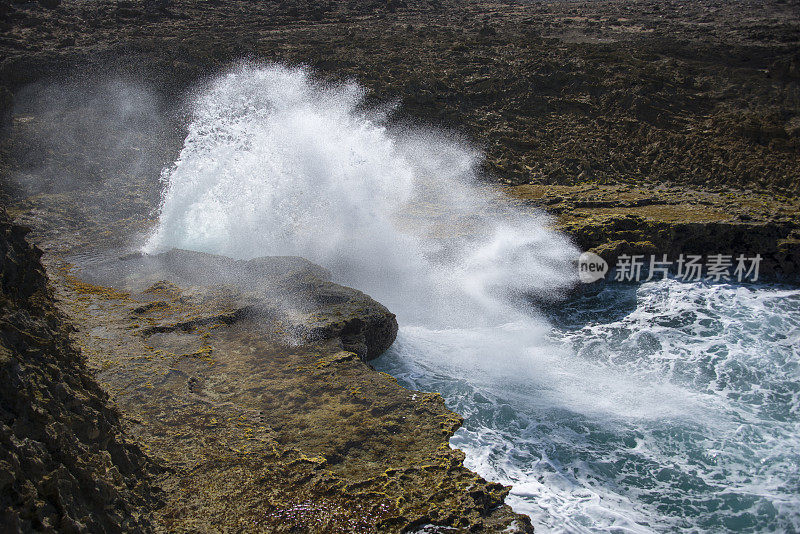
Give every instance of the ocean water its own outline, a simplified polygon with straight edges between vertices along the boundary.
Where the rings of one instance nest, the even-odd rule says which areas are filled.
[[[465,425],[450,442],[467,453],[467,465],[486,478],[514,486],[507,501],[515,510],[529,514],[538,532],[800,532],[800,290],[766,286],[713,285],[664,280],[635,286],[611,285],[595,296],[578,298],[551,315],[550,348],[514,346],[476,334],[482,341],[474,343],[475,332],[440,331],[419,327],[403,327],[397,344],[373,365],[396,376],[407,387],[441,392],[451,408],[465,416]],[[500,365],[493,364],[493,355],[503,351]]]
[[[442,393],[450,407],[466,417],[451,443],[467,453],[467,465],[488,478],[514,485],[508,503],[531,516],[540,532],[800,531],[798,407],[800,292],[790,289],[653,282],[638,286],[611,285],[597,295],[564,302],[557,301],[577,280],[574,262],[580,253],[543,213],[513,208],[479,173],[481,153],[455,134],[392,120],[393,107],[369,108],[359,85],[325,83],[307,69],[243,64],[199,87],[191,99],[189,132],[177,161],[162,172],[163,190],[158,223],[141,249],[148,253],[176,247],[244,258],[271,255],[301,255],[330,269],[336,281],[365,291],[397,314],[401,329],[394,347],[374,363],[412,388]],[[540,311],[532,303],[557,302]]]

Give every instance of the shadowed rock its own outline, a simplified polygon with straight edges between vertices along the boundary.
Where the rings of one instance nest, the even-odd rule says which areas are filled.
[[[3,532],[55,531],[66,532],[151,532],[152,528],[148,511],[154,504],[149,486],[152,465],[139,449],[123,440],[119,415],[107,403],[108,398],[90,374],[83,357],[69,341],[69,329],[62,315],[56,311],[44,271],[39,261],[40,252],[24,241],[26,230],[13,224],[3,209],[0,213],[0,274],[2,311],[0,315],[0,523]]]

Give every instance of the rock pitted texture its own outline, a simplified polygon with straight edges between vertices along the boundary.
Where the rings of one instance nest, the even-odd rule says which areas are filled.
[[[407,532],[426,526],[428,532],[466,531],[520,533],[532,531],[529,520],[503,503],[510,488],[484,480],[463,466],[464,453],[450,448],[447,442],[463,420],[446,408],[440,395],[405,390],[391,376],[373,371],[366,362],[390,346],[398,329],[393,313],[357,290],[333,284],[326,270],[298,257],[269,257],[242,261],[180,249],[151,256],[103,257],[79,267],[56,269],[60,302],[79,329],[75,336],[102,383],[131,425],[130,432],[152,457],[170,468],[160,481],[167,504],[156,512],[157,528],[167,532],[209,531],[362,533]]]
[[[343,350],[352,351],[365,361],[376,358],[388,349],[396,337],[398,326],[395,316],[382,305],[360,291],[333,283],[327,270],[300,257],[282,256],[240,260],[194,251],[174,249],[157,255],[134,255],[93,266],[89,281],[109,284],[136,292],[163,281],[192,289],[191,297],[184,297],[194,301],[193,309],[202,311],[164,324],[160,322],[150,326],[149,333],[187,329],[217,320],[229,323],[247,316],[278,322],[285,331],[304,342],[318,342],[336,339]],[[227,309],[220,310],[220,303]],[[142,314],[153,310],[149,307]]]
[[[583,248],[592,248],[610,260],[620,253],[760,253],[765,259],[763,268],[785,278],[798,277],[800,246],[796,212],[800,181],[800,22],[797,0],[676,2],[671,0],[532,2],[468,0],[409,0],[385,2],[244,2],[64,0],[56,10],[34,3],[0,3],[6,39],[1,40],[0,106],[10,142],[9,177],[15,189],[16,213],[38,231],[52,231],[50,246],[59,243],[65,226],[91,246],[100,236],[82,231],[90,225],[117,236],[140,226],[158,200],[155,180],[162,165],[172,163],[183,140],[181,125],[152,124],[153,118],[177,115],[169,106],[146,110],[136,119],[141,131],[114,139],[90,117],[109,110],[81,90],[70,101],[69,83],[37,98],[26,84],[62,74],[89,82],[95,96],[103,92],[102,74],[132,78],[159,95],[138,100],[172,102],[192,85],[243,58],[311,65],[322,77],[356,80],[368,89],[370,102],[400,101],[399,116],[457,128],[485,151],[487,176],[498,183],[548,191],[542,207],[563,216],[564,228]],[[650,206],[613,198],[616,188],[643,189]],[[124,202],[108,202],[108,184]],[[121,162],[138,162],[143,153],[148,164],[119,167]],[[795,206],[786,222],[785,205]],[[12,92],[18,103],[12,114]],[[36,100],[56,105],[36,106]]]
[[[535,2],[468,0],[414,0],[370,2],[312,2],[305,0],[250,2],[211,2],[176,0],[162,10],[151,0],[64,0],[57,10],[46,9],[33,2],[6,4],[6,36],[0,48],[9,58],[0,65],[0,84],[13,89],[59,69],[115,66],[127,72],[138,71],[159,79],[158,85],[180,92],[186,85],[242,57],[308,64],[325,73],[359,80],[383,100],[401,99],[403,108],[416,117],[462,129],[487,150],[487,168],[502,182],[516,184],[654,183],[768,189],[796,196],[800,190],[798,151],[800,140],[800,36],[797,0],[692,1],[638,0]]]
[[[106,395],[90,375],[80,353],[70,344],[67,325],[53,305],[46,277],[39,259],[41,253],[25,241],[26,230],[13,224],[3,209],[0,213],[0,282],[2,286],[0,320],[0,522],[3,532],[53,531],[68,532],[135,532],[151,530],[146,510],[152,503],[147,482],[151,466],[141,450],[123,440],[117,413],[109,407]]]
[[[594,251],[613,266],[622,254],[656,255],[660,259],[665,253],[672,262],[682,254],[703,255],[726,254],[734,258],[741,254],[750,257],[761,255],[759,280],[779,280],[791,283],[800,283],[800,202],[796,199],[781,198],[771,195],[752,193],[744,200],[738,193],[722,190],[706,191],[672,187],[649,188],[622,185],[600,186],[550,186],[522,185],[510,189],[512,196],[523,203],[545,208],[558,217],[558,226],[572,237],[581,249]]]

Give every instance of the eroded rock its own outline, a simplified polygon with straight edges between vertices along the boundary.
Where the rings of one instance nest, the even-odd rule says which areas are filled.
[[[150,484],[155,467],[137,447],[124,438],[118,414],[108,405],[108,396],[100,388],[86,367],[84,359],[69,341],[69,326],[53,305],[51,292],[39,258],[41,253],[24,241],[25,230],[13,224],[3,209],[0,213],[0,279],[2,283],[0,323],[0,522],[4,532],[50,531],[73,532],[148,532],[152,530],[151,513],[156,504]]]
[[[373,371],[365,362],[389,347],[398,329],[393,314],[361,292],[331,283],[328,272],[300,258],[261,258],[243,261],[187,251],[174,250],[154,256],[131,255],[93,262],[91,268],[58,270],[62,302],[79,327],[76,337],[98,372],[98,377],[132,425],[131,431],[147,452],[172,469],[161,481],[168,503],[157,511],[157,525],[166,531],[239,530],[267,532],[406,532],[425,526],[488,532],[531,532],[530,521],[502,503],[510,488],[485,481],[463,467],[464,453],[450,448],[447,442],[463,421],[445,407],[442,396],[407,391],[393,377]]]
[[[342,348],[354,352],[365,361],[375,358],[389,348],[396,336],[398,327],[394,314],[362,292],[333,283],[327,270],[300,257],[265,257],[248,260],[240,260],[199,252],[174,249],[157,255],[131,255],[96,263],[84,273],[88,280],[117,287],[137,294],[136,299],[148,299],[150,295],[168,294],[168,300],[148,301],[136,310],[143,317],[161,316],[167,319],[154,319],[144,332],[148,334],[178,330],[185,330],[216,322],[231,324],[246,317],[279,325],[287,333],[308,342],[338,340]],[[172,283],[178,292],[167,288],[164,283]]]

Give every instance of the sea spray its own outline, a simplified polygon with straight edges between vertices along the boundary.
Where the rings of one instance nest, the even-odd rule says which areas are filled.
[[[488,478],[514,486],[507,502],[516,510],[530,515],[538,532],[800,532],[800,346],[800,290],[790,288],[678,282],[670,279],[640,285],[609,285],[599,294],[565,302],[551,318],[555,325],[548,336],[559,342],[560,351],[535,351],[524,364],[500,371],[483,362],[481,372],[466,373],[458,367],[505,341],[505,354],[524,354],[524,347],[510,345],[516,339],[497,330],[461,335],[417,327],[404,329],[392,349],[374,364],[410,388],[439,391],[466,422],[450,442],[467,453],[466,465]]]
[[[498,192],[480,183],[477,174],[481,154],[451,135],[429,129],[388,126],[385,111],[364,107],[364,91],[355,84],[328,84],[315,80],[308,69],[244,65],[213,81],[195,95],[186,142],[175,165],[162,173],[165,185],[158,226],[143,249],[150,252],[176,247],[244,258],[268,255],[299,255],[329,268],[337,281],[363,290],[392,309],[404,324],[488,325],[515,320],[527,295],[546,296],[575,281],[571,263],[578,253],[564,236],[546,227],[549,221],[541,214],[516,212],[501,201]]]
[[[528,297],[547,298],[576,281],[572,262],[579,253],[563,236],[547,227],[552,223],[540,213],[516,211],[493,189],[481,184],[477,171],[481,154],[455,137],[429,129],[390,126],[386,115],[363,106],[364,91],[352,84],[322,84],[305,69],[245,65],[214,80],[195,95],[187,137],[177,162],[163,173],[164,189],[158,226],[143,249],[148,253],[175,247],[245,258],[267,255],[300,255],[331,269],[336,280],[365,291],[397,313],[401,329],[392,356],[409,365],[425,361],[423,389],[445,391],[449,402],[466,412],[447,382],[452,377],[468,391],[477,386],[490,406],[497,392],[516,392],[554,406],[588,407],[595,411],[636,404],[647,384],[584,365],[562,347],[545,339],[550,327],[527,302]],[[480,447],[464,447],[480,458]],[[503,473],[481,470],[502,479]],[[404,375],[402,367],[391,371]]]

